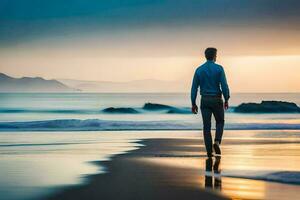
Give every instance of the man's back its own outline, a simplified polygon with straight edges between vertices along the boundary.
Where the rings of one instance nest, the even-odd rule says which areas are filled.
[[[209,61],[205,63],[196,70],[196,74],[197,74],[199,80],[200,90],[201,95],[211,95],[209,94],[217,95],[221,94],[220,85],[221,79],[222,67],[218,65],[211,61]]]
[[[229,90],[225,74],[223,67],[219,65],[212,61],[208,61],[196,69],[193,81],[192,90],[192,100],[195,100],[194,96],[197,96],[198,87],[200,86],[200,94],[203,95],[220,95],[223,93],[225,101],[229,99]]]

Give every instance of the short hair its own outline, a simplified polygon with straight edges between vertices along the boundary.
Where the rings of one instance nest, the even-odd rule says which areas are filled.
[[[217,51],[217,49],[212,47],[210,47],[206,49],[205,52],[205,56],[207,60],[212,60],[216,57]]]

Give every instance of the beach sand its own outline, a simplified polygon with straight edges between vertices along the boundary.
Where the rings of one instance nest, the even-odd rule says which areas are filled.
[[[140,148],[124,154],[114,156],[110,161],[95,162],[96,165],[100,165],[105,167],[107,173],[88,176],[87,183],[79,186],[73,186],[64,188],[59,192],[46,198],[49,199],[58,199],[62,200],[67,199],[103,199],[107,200],[112,199],[126,199],[130,200],[139,199],[151,200],[168,199],[257,199],[299,199],[299,185],[293,185],[227,176],[222,174],[222,169],[230,168],[234,170],[238,162],[244,162],[237,167],[245,166],[253,167],[253,163],[247,161],[247,156],[243,159],[239,158],[239,154],[245,153],[251,144],[251,140],[242,140],[228,139],[222,144],[224,147],[224,156],[220,159],[207,160],[202,139],[194,138],[196,139],[148,139],[138,142],[144,145]],[[254,141],[255,147],[271,144],[275,142],[263,139]],[[268,161],[267,164],[255,161],[257,166],[265,166],[272,165],[272,161]],[[218,169],[215,173],[210,169],[219,163]],[[286,141],[279,144],[294,144],[296,141]],[[237,155],[231,156],[235,148],[238,148]]]

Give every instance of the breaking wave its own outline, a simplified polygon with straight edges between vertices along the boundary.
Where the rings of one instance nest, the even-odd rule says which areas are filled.
[[[89,119],[84,120],[74,119],[60,119],[58,120],[30,121],[28,122],[0,122],[0,131],[90,131],[113,130],[198,130],[202,128],[202,123],[179,121],[172,120],[168,121],[117,121],[111,120]],[[225,129],[230,130],[266,130],[285,129],[300,130],[300,124],[269,123],[265,124],[261,123],[230,123],[225,125]]]

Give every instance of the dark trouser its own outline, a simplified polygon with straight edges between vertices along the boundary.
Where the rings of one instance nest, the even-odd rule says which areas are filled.
[[[212,146],[211,125],[211,120],[212,114],[213,114],[216,121],[216,127],[215,142],[217,142],[221,143],[223,133],[224,123],[224,112],[223,101],[221,97],[217,97],[211,96],[213,97],[207,96],[202,96],[201,101],[201,111],[203,122],[203,128],[204,140],[206,148],[208,154],[213,152],[212,151]]]

